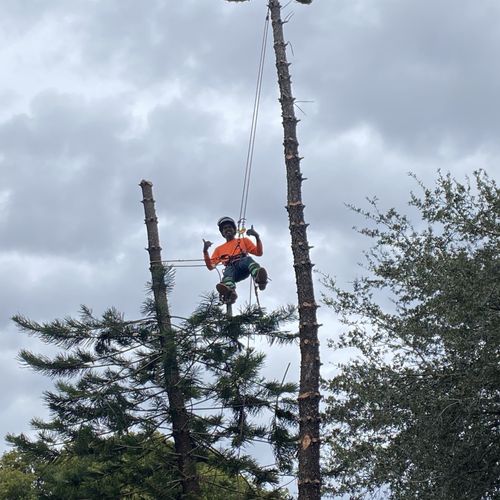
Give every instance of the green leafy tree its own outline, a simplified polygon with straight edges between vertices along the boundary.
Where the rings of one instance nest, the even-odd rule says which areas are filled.
[[[280,324],[295,318],[294,308],[284,308],[267,315],[257,307],[249,307],[233,318],[227,318],[213,295],[206,298],[190,318],[179,318],[179,324],[172,326],[177,348],[181,378],[179,384],[189,409],[188,425],[193,442],[193,456],[206,477],[211,469],[230,478],[247,478],[250,489],[278,483],[280,473],[290,473],[294,458],[295,384],[265,379],[259,373],[266,356],[250,346],[250,338],[267,338],[272,342],[291,342],[296,336],[278,329]],[[114,309],[106,310],[101,318],[96,318],[88,308],[83,307],[79,319],[67,318],[42,324],[20,316],[13,318],[21,329],[45,342],[63,348],[59,353],[51,357],[24,351],[20,353],[21,361],[36,371],[56,379],[56,390],[47,392],[44,397],[53,417],[47,422],[33,420],[32,425],[39,432],[36,441],[30,441],[25,435],[7,437],[23,453],[39,454],[45,461],[58,454],[58,448],[72,443],[85,447],[85,435],[94,444],[99,437],[114,436],[121,441],[134,432],[147,437],[159,432],[168,440],[172,437],[169,402],[166,396],[166,367],[154,302],[151,298],[144,307],[145,318],[135,321],[127,321]],[[263,467],[243,449],[256,441],[264,441],[274,448],[277,463],[272,467]],[[171,460],[169,478],[162,483],[163,490],[154,498],[176,498],[176,489],[183,478],[176,463]],[[80,455],[69,454],[68,475],[74,474],[76,483],[80,467],[87,471],[89,466]],[[133,477],[133,470],[124,468],[122,477],[114,476],[109,485],[109,499],[126,477]],[[97,475],[100,467],[107,467],[105,460],[95,465]],[[171,287],[171,278],[167,272],[164,278]],[[93,498],[91,489],[84,494]],[[137,444],[141,453],[147,451]],[[117,461],[113,455],[111,467]]]
[[[4,454],[0,459],[0,500],[33,500],[37,498],[34,490],[36,477],[33,469],[20,453],[16,451],[11,451]]]
[[[179,489],[179,482],[175,475],[175,462],[172,445],[160,433],[150,436],[132,433],[121,436],[99,437],[94,434],[91,428],[82,427],[74,436],[74,440],[62,446],[51,446],[46,439],[30,442],[19,436],[14,452],[25,468],[24,484],[29,480],[32,498],[75,499],[86,498],[169,498],[164,493],[171,494],[173,499]],[[11,498],[7,495],[0,498]]]
[[[66,500],[86,498],[98,498],[111,499],[122,498],[145,500],[177,498],[181,492],[180,484],[174,473],[175,461],[173,444],[160,433],[149,436],[131,433],[120,437],[114,436],[102,438],[93,435],[90,429],[82,428],[75,441],[57,449],[48,446],[44,442],[32,443],[4,454],[0,461],[0,500],[48,498]],[[212,499],[239,500],[247,498],[286,498],[285,494],[280,495],[267,492],[246,481],[242,476],[230,476],[222,470],[207,463],[200,466],[201,499]]]
[[[358,353],[348,362],[340,365],[338,373],[326,386],[330,394],[327,400],[328,451],[325,469],[329,478],[326,490],[334,494],[349,494],[351,498],[366,498],[371,493],[381,492],[384,498],[407,499],[500,499],[500,196],[495,182],[482,171],[477,171],[471,181],[459,183],[450,176],[439,174],[435,188],[429,189],[419,183],[423,194],[411,194],[410,204],[421,216],[414,227],[409,218],[393,209],[381,212],[375,199],[369,211],[354,209],[371,223],[361,233],[373,239],[375,243],[366,256],[365,276],[355,280],[352,291],[344,291],[331,279],[324,280],[334,294],[325,300],[340,316],[346,328],[333,347]]]

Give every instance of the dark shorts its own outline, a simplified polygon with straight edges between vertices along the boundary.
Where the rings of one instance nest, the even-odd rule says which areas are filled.
[[[226,266],[224,270],[223,277],[223,283],[226,279],[236,282],[234,283],[241,281],[245,279],[251,274],[250,269],[251,263],[256,264],[254,260],[250,256],[246,256],[234,261]]]

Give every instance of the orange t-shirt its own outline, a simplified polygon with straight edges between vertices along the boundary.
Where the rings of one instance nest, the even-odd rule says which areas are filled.
[[[258,252],[257,246],[248,238],[245,237],[241,238],[236,238],[216,247],[210,259],[213,266],[215,266],[220,263],[227,264],[230,257],[234,257],[240,254],[250,253],[258,256],[262,255],[262,252]]]

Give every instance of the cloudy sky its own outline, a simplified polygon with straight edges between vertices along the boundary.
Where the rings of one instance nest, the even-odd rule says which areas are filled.
[[[98,313],[114,305],[132,319],[139,317],[149,271],[139,183],[142,178],[153,181],[165,259],[200,259],[203,238],[220,241],[215,223],[222,214],[238,217],[261,39],[266,12],[266,0],[232,3],[221,0],[0,0],[0,378],[1,382],[0,433],[28,431],[30,417],[47,415],[40,396],[51,382],[22,368],[15,359],[20,347],[40,352],[45,348],[16,330],[9,318],[17,312],[40,321],[76,314],[83,303]],[[303,190],[313,261],[319,270],[334,275],[345,286],[360,272],[357,266],[368,243],[351,229],[361,222],[345,208],[345,202],[363,206],[366,196],[379,196],[382,206],[404,210],[410,189],[418,189],[408,175],[409,170],[431,185],[439,168],[461,179],[479,167],[496,177],[500,171],[500,117],[499,100],[500,4],[495,0],[447,0],[314,0],[310,6],[287,2],[282,16],[291,16],[285,27],[295,97],[300,101],[298,134],[304,174],[308,179]],[[268,268],[272,283],[259,299],[267,308],[296,301],[287,220],[281,121],[272,48],[269,44],[265,71],[247,215],[264,240],[265,255],[258,260]],[[200,297],[216,285],[217,273],[195,268],[178,270],[171,305],[173,314],[187,315]],[[289,361],[293,364],[288,378],[296,380],[298,350],[270,349],[267,371],[280,379]],[[319,309],[325,376],[336,356],[326,348],[326,339],[336,335],[336,319],[325,308]],[[241,302],[250,300],[248,284],[239,286]]]

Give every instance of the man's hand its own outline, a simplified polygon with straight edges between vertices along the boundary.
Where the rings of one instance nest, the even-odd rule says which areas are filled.
[[[203,252],[207,252],[210,247],[212,244],[213,243],[209,241],[205,241],[203,238],[204,245],[203,248]]]
[[[253,224],[250,229],[247,230],[247,235],[252,236],[253,236],[257,239],[259,239],[259,235],[255,230],[253,226]]]

